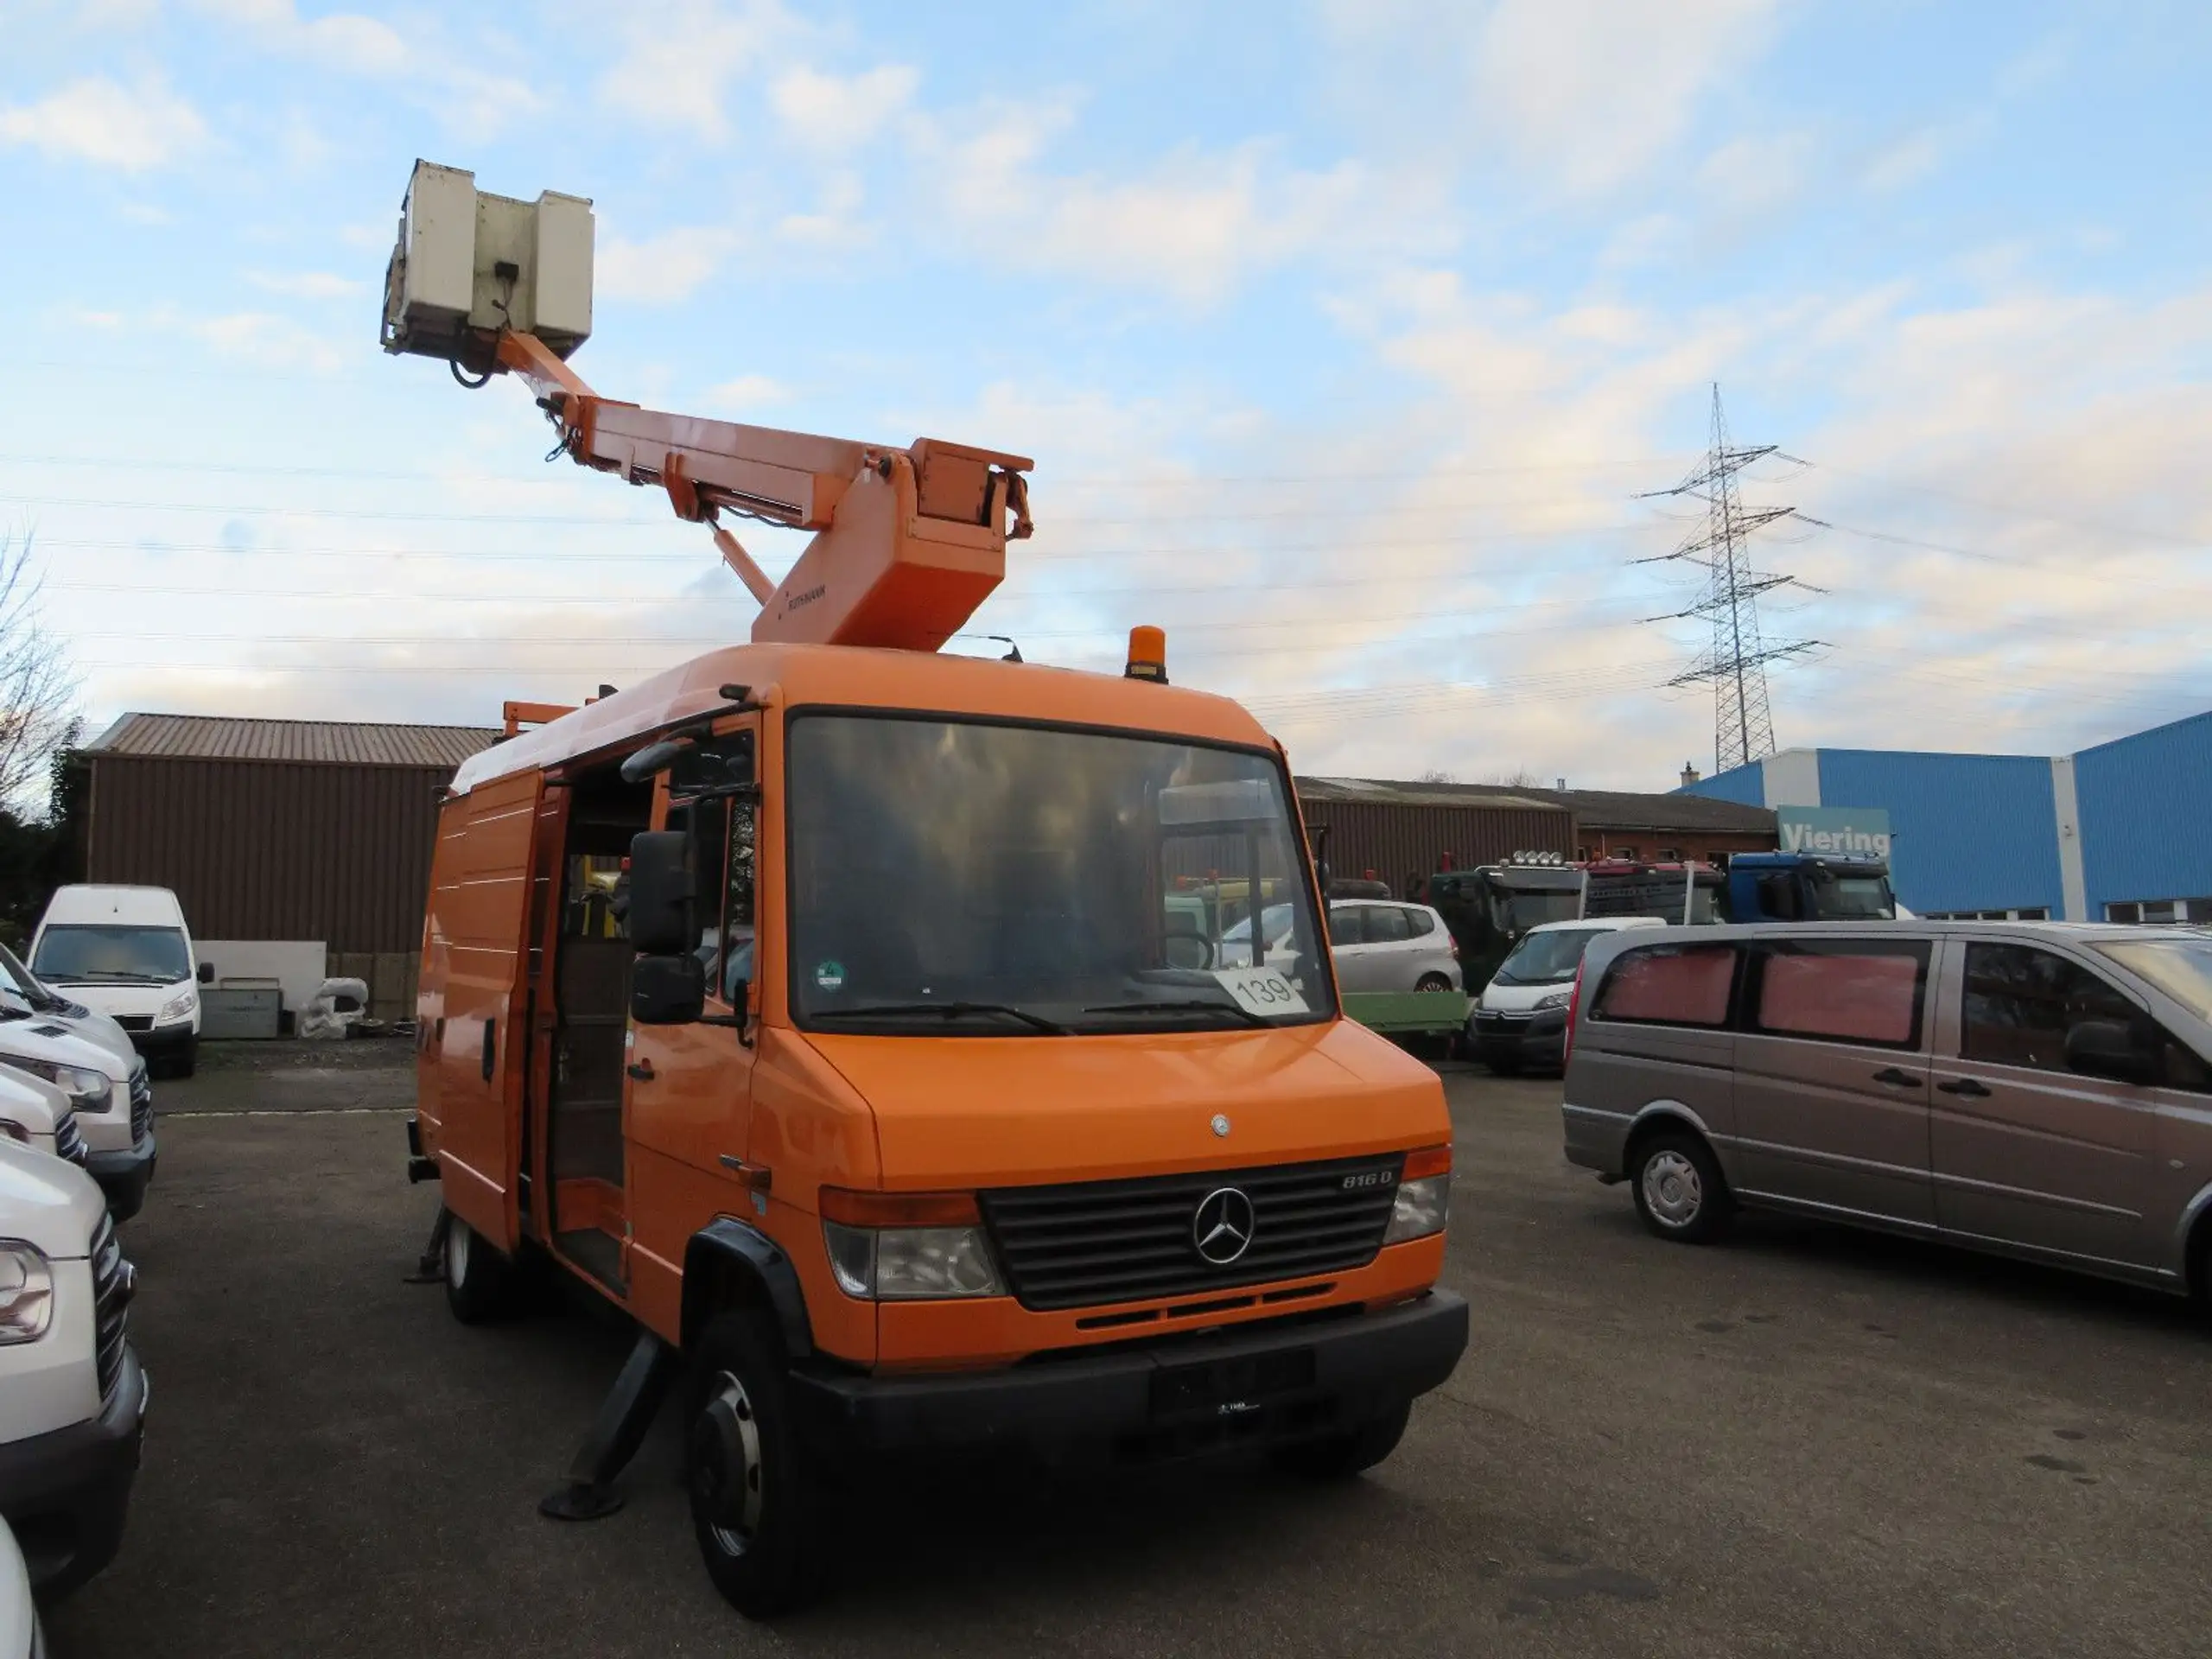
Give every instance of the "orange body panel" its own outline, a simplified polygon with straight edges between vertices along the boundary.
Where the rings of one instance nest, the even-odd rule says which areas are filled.
[[[834,646],[759,644],[713,653],[486,751],[463,766],[446,810],[424,957],[423,1008],[442,1008],[448,1038],[423,1063],[423,1116],[435,1129],[449,1204],[474,1225],[502,1199],[512,1214],[522,1072],[502,1058],[488,1090],[477,1076],[473,1020],[506,1018],[527,902],[528,832],[540,777],[626,754],[671,725],[710,716],[719,730],[753,726],[763,788],[756,840],[756,990],[746,1044],[730,1026],[632,1027],[632,1058],[653,1074],[626,1084],[627,1194],[622,1214],[630,1311],[664,1338],[682,1337],[682,1268],[690,1239],[721,1215],[766,1231],[796,1264],[817,1347],[854,1363],[952,1370],[1174,1327],[1176,1299],[1120,1306],[1160,1309],[1159,1322],[1084,1330],[1079,1322],[1099,1309],[1033,1313],[1011,1298],[880,1305],[843,1294],[830,1274],[817,1208],[819,1190],[957,1190],[1243,1168],[1402,1151],[1448,1142],[1449,1119],[1434,1072],[1363,1028],[1341,1020],[1300,1027],[1038,1039],[802,1033],[788,1020],[783,795],[785,716],[807,705],[868,707],[1046,721],[1275,750],[1252,717],[1229,701],[1175,687],[993,661]],[[1205,1314],[1210,1325],[1338,1303],[1390,1301],[1433,1284],[1443,1258],[1441,1236],[1387,1248],[1364,1268],[1238,1290],[1250,1304]],[[725,714],[730,684],[748,685],[761,713]],[[1265,1294],[1324,1285],[1325,1294],[1268,1302]]]

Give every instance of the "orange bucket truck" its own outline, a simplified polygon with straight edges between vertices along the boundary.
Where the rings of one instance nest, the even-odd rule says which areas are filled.
[[[673,1392],[698,1547],[716,1587],[746,1615],[772,1616],[822,1585],[841,1468],[889,1453],[1036,1447],[1151,1460],[1250,1446],[1315,1478],[1354,1474],[1393,1452],[1415,1397],[1446,1380],[1466,1344],[1466,1305],[1440,1288],[1452,1154],[1438,1077],[1339,1012],[1318,885],[1282,748],[1236,702],[1169,683],[1163,637],[1141,627],[1121,677],[938,653],[1002,577],[1007,541],[1029,533],[1024,458],[929,439],[896,448],[665,414],[598,397],[565,360],[589,333],[590,204],[480,195],[469,173],[417,165],[385,296],[387,348],[443,359],[473,384],[507,371],[529,384],[575,461],[665,491],[680,517],[704,524],[764,607],[747,642],[565,712],[534,707],[458,772],[442,806],[423,937],[410,1173],[442,1187],[441,1230],[428,1257],[464,1322],[496,1316],[529,1264],[569,1274],[636,1322],[638,1344],[547,1513],[583,1519],[615,1505],[614,1479]],[[1217,914],[1186,897],[1199,880],[1266,893],[1289,918],[1224,950]],[[814,532],[787,576],[770,582],[721,521],[739,514]]]

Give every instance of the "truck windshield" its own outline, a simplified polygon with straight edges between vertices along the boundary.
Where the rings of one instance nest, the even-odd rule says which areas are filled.
[[[39,940],[33,966],[38,977],[56,983],[169,983],[191,978],[193,971],[181,931],[172,927],[105,925],[72,925],[48,926]]]
[[[1042,1038],[1071,1033],[1197,1030],[1312,1022],[1334,1014],[1333,989],[1310,897],[1305,852],[1279,762],[1270,756],[1160,738],[936,718],[803,713],[791,721],[788,767],[791,1004],[798,1024],[812,1030]],[[1198,889],[1268,895],[1256,953],[1249,919],[1223,927],[1218,906],[1191,902]]]
[[[1841,874],[1816,868],[1811,872],[1815,917],[1820,919],[1892,919],[1895,916],[1895,902],[1887,878],[1880,874]]]
[[[1510,936],[1516,936],[1542,924],[1576,918],[1580,904],[1579,887],[1543,890],[1516,889],[1499,886],[1495,891],[1496,925]]]
[[[2212,1022],[2212,938],[2200,939],[2167,939],[2100,943],[2092,948],[2142,977],[2206,1021]]]
[[[1530,933],[1522,939],[1497,971],[1495,981],[1509,984],[1545,984],[1572,981],[1591,940],[1605,929],[1580,928]]]

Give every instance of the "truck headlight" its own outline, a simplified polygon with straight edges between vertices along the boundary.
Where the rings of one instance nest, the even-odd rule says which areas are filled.
[[[51,1321],[53,1280],[49,1262],[34,1245],[19,1241],[0,1241],[0,1346],[32,1342],[44,1335]]]
[[[0,1119],[0,1135],[21,1143],[29,1143],[31,1139],[30,1132],[22,1123],[10,1120]]]
[[[189,988],[163,1004],[157,1017],[157,1023],[173,1022],[188,1018],[194,1013],[197,1005],[196,989]]]
[[[1383,1241],[1386,1245],[1428,1236],[1444,1231],[1448,1219],[1451,1150],[1448,1147],[1425,1149],[1408,1154],[1396,1193],[1392,1215]]]
[[[13,1066],[57,1084],[68,1094],[73,1110],[99,1114],[107,1109],[112,1096],[112,1082],[105,1073],[88,1068],[75,1067],[31,1057],[0,1052],[0,1065]]]
[[[1566,1008],[1573,995],[1568,991],[1561,991],[1548,995],[1538,1000],[1533,1006],[1535,1011],[1547,1011]]]
[[[973,1194],[874,1194],[825,1187],[820,1195],[824,1242],[833,1274],[846,1294],[866,1300],[937,1300],[1004,1295],[1004,1291]]]

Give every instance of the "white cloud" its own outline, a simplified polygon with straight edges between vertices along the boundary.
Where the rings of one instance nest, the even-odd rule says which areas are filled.
[[[269,367],[321,372],[334,372],[345,365],[347,354],[326,335],[310,330],[289,317],[270,313],[246,312],[182,321],[183,331],[221,356]]]
[[[1725,222],[1761,219],[1788,205],[1802,194],[1813,146],[1811,136],[1802,131],[1749,135],[1731,140],[1713,149],[1699,166],[1698,181],[1715,218]]]
[[[731,84],[798,34],[798,26],[778,0],[633,0],[620,9],[623,49],[598,81],[601,103],[647,126],[688,130],[702,139],[719,143],[730,135]]]
[[[734,413],[743,413],[788,401],[790,390],[781,382],[764,374],[746,374],[709,389],[705,396],[711,404]]]
[[[810,148],[836,154],[858,148],[874,137],[892,118],[908,105],[918,83],[918,72],[908,66],[885,65],[853,76],[834,76],[802,67],[779,76],[771,89],[771,104],[786,132]]]
[[[105,75],[93,75],[74,79],[36,103],[0,107],[0,143],[28,145],[51,157],[74,159],[132,172],[174,163],[200,148],[208,139],[205,122],[191,105],[149,78],[128,88]]]
[[[280,273],[250,271],[245,274],[247,283],[267,292],[295,297],[321,299],[347,298],[366,291],[367,284],[362,281],[327,272],[299,272]]]
[[[711,276],[735,245],[732,233],[715,226],[680,227],[637,242],[611,236],[600,240],[595,257],[595,291],[600,297],[655,304],[674,303],[688,297]]]
[[[862,216],[863,190],[858,174],[841,171],[830,176],[814,212],[788,214],[778,221],[774,231],[779,240],[821,250],[849,250],[865,245],[874,239],[874,228]]]
[[[1685,133],[1700,101],[1758,58],[1770,35],[1777,0],[1672,0],[1663,4],[1622,3],[1620,0],[1499,0],[1479,22],[1474,43],[1473,97],[1478,118],[1521,161],[1576,194],[1608,192],[1658,164]]]

